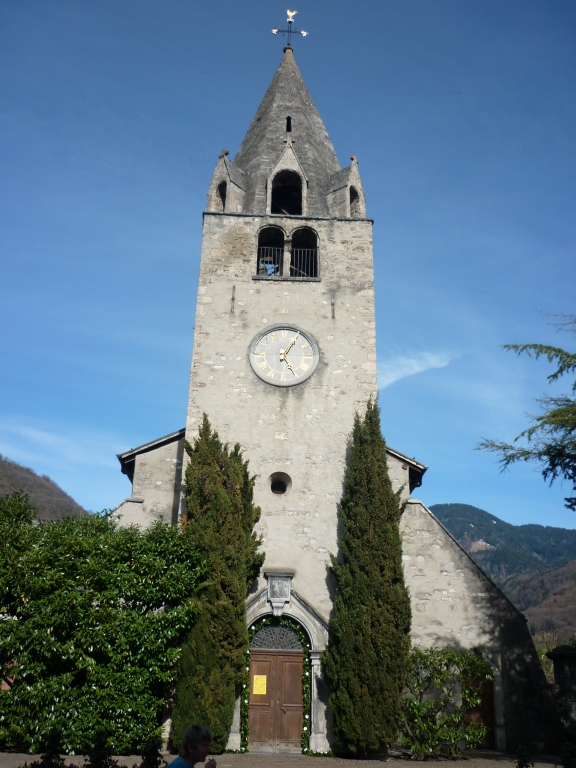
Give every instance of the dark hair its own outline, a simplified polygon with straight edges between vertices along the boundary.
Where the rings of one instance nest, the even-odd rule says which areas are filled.
[[[212,742],[212,735],[210,731],[206,726],[199,724],[192,724],[186,729],[182,737],[179,752],[179,757],[183,758],[187,757],[190,750],[196,748],[200,743]]]

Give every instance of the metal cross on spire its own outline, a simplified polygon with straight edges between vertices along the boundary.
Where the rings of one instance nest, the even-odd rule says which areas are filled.
[[[294,17],[298,11],[287,10],[287,22],[288,26],[283,28],[276,28],[276,27],[271,30],[274,35],[279,33],[287,36],[288,40],[288,45],[291,45],[291,39],[293,35],[300,34],[305,37],[309,34],[308,32],[303,30],[299,30],[294,27]]]

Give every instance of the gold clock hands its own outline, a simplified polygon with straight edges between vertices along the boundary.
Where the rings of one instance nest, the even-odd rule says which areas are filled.
[[[280,353],[280,361],[282,361],[286,363],[288,367],[292,372],[295,377],[296,373],[288,359],[287,360],[286,354],[287,350],[281,350]]]
[[[296,373],[291,364],[285,356],[284,358],[284,363],[285,361],[287,365],[293,374],[295,377],[296,375]]]
[[[297,332],[296,336],[292,339],[288,346],[284,351],[284,356],[285,358],[288,352],[295,343],[298,338],[299,334],[299,332]]]
[[[295,343],[299,336],[299,332],[298,331],[295,337],[294,337],[286,348],[280,352],[280,360],[285,362],[293,374],[296,377],[296,373],[293,367],[289,361],[287,355],[289,351]]]

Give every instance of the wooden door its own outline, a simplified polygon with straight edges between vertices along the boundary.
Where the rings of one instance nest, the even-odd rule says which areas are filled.
[[[303,653],[296,651],[255,651],[251,651],[250,671],[249,722],[250,731],[249,751],[258,752],[291,752],[300,753],[303,721],[302,680],[303,662]]]
[[[274,746],[275,692],[276,688],[275,677],[275,659],[273,654],[263,652],[261,653],[251,653],[250,668],[249,724],[250,733],[249,740],[249,751],[275,752]]]

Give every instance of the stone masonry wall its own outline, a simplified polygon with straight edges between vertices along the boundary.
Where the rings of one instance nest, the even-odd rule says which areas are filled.
[[[170,524],[176,522],[179,513],[182,479],[184,445],[182,439],[145,452],[136,456],[132,495],[116,508],[115,513],[121,515],[120,525],[125,526],[135,524],[142,528],[146,528],[159,518]]]
[[[274,216],[264,217],[205,214],[187,425],[187,440],[194,440],[204,411],[224,441],[240,442],[252,473],[256,474],[255,500],[263,510],[257,530],[263,537],[267,568],[294,568],[293,588],[327,621],[333,604],[326,572],[330,553],[337,553],[338,504],[341,497],[347,446],[355,411],[364,409],[367,399],[376,394],[376,366],[371,221],[332,220]],[[312,378],[294,387],[282,388],[264,383],[252,372],[248,357],[249,344],[259,330],[280,322],[293,323],[313,334],[320,347],[320,363]],[[269,223],[282,228],[288,237],[297,227],[310,226],[318,233],[320,281],[255,280],[258,230]],[[270,475],[279,471],[289,475],[293,484],[285,495],[275,495],[270,491]],[[234,313],[230,309],[235,288]],[[262,577],[255,590],[265,586]]]
[[[495,735],[497,749],[513,749],[519,743],[551,744],[561,738],[558,715],[524,618],[482,571],[421,502],[410,499],[401,519],[401,529],[405,580],[411,596],[413,643],[423,648],[442,647],[481,651],[500,671],[494,683]]]

